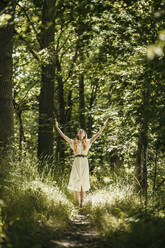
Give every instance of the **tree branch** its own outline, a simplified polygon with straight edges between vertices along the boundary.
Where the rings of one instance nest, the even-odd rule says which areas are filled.
[[[165,181],[165,178],[163,178],[161,182],[160,182],[156,188],[156,192],[160,187]]]
[[[29,45],[29,43],[30,42],[26,41],[26,39],[22,36],[15,30],[14,29],[14,33],[19,36],[19,39],[23,41],[26,45],[28,49],[36,60],[39,61],[40,61],[40,60],[38,56]]]
[[[68,74],[67,78],[64,80],[64,83],[67,82],[67,81],[71,76],[73,72],[74,64],[76,62],[78,55],[79,42],[79,38],[77,41],[75,52],[75,53],[71,62],[70,68]]]
[[[28,14],[27,13],[26,9],[23,7],[17,2],[17,5],[21,8],[25,15],[28,21],[32,27],[36,35],[36,38],[39,43],[38,34],[39,36],[39,34],[36,29],[33,22],[31,20]]]

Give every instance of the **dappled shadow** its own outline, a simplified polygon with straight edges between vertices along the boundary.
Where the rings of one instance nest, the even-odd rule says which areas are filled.
[[[96,248],[100,248],[105,247],[104,244],[103,239],[99,237],[97,232],[93,230],[92,229],[91,227],[87,216],[82,214],[78,214],[74,215],[73,219],[70,226],[68,228],[58,240],[54,239],[50,241],[50,244],[52,248],[57,247],[59,248],[68,247],[82,248],[82,247],[86,248],[91,247]]]
[[[17,232],[15,234],[8,232],[9,241],[4,240],[3,247],[6,248],[10,246],[17,248],[30,248],[28,247],[35,248],[54,248],[73,247],[77,248],[81,247],[88,248],[100,248],[107,247],[107,244],[102,240],[104,239],[99,237],[97,231],[92,230],[87,216],[82,214],[74,214],[72,221],[69,221],[67,227],[62,230],[54,226],[48,226],[41,223],[34,223],[35,227],[35,233],[34,230],[34,225],[33,227],[33,231],[27,230],[27,233]]]
[[[34,225],[31,233],[27,228],[27,233],[17,232],[15,233],[15,237],[13,233],[8,232],[8,235],[10,242],[11,247],[20,248],[24,247],[25,248],[37,248],[62,248],[66,247],[79,248],[141,248],[165,248],[165,237],[164,233],[165,227],[165,218],[148,216],[140,216],[135,218],[131,217],[125,219],[125,225],[129,224],[129,228],[119,228],[115,230],[109,229],[105,235],[99,236],[98,233],[91,226],[88,215],[83,214],[83,212],[79,212],[78,214],[75,213],[72,218],[72,220],[68,220],[67,226],[65,228],[61,229],[56,226],[49,226],[42,223],[33,223]],[[4,248],[8,247],[9,242],[4,242]]]
[[[120,229],[115,231],[109,230],[109,233],[106,233],[106,236],[104,236],[104,241],[105,247],[122,248],[164,248],[165,246],[165,237],[164,233],[165,229],[165,218],[155,217],[148,216],[148,217],[137,220],[138,219],[127,220],[130,222],[129,229],[127,230]]]

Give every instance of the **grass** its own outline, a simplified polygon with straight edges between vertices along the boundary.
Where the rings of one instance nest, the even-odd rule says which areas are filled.
[[[53,237],[58,238],[67,227],[70,222],[74,207],[73,204],[58,187],[52,172],[48,173],[47,170],[41,174],[38,172],[37,161],[26,155],[21,161],[17,160],[8,162],[6,161],[1,162],[1,171],[3,172],[1,175],[1,196],[5,205],[2,209],[2,229],[6,236],[3,236],[2,242],[4,247],[14,247],[18,248],[35,247],[43,247],[43,245],[48,244]]]
[[[159,214],[150,207],[146,213],[143,202],[141,198],[136,194],[134,192],[132,187],[122,182],[117,184],[112,184],[96,191],[92,192],[87,196],[85,204],[84,213],[89,215],[91,226],[97,230],[107,243],[107,247],[124,248],[161,248],[165,247],[164,227],[165,225],[165,213]]]
[[[39,173],[36,159],[26,154],[21,161],[18,159],[6,161],[1,161],[0,176],[0,247],[7,248],[33,248],[50,247],[50,240],[60,238],[71,223],[71,218],[76,211],[74,194],[66,189],[67,182],[66,177],[67,172],[61,176],[60,185],[59,182],[60,171],[55,172],[47,167],[42,173]],[[149,203],[147,212],[144,207],[144,201],[139,195],[134,193],[131,178],[123,175],[113,175],[105,169],[104,173],[96,171],[91,177],[91,192],[87,194],[84,207],[83,212],[89,216],[91,227],[96,229],[104,241],[107,247],[124,248],[165,248],[165,242],[164,229],[165,223],[164,200],[158,201],[162,204],[158,211],[151,200]]]

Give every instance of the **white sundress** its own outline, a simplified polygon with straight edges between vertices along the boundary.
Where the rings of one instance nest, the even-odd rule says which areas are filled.
[[[70,177],[68,185],[68,189],[80,192],[82,187],[82,191],[88,191],[90,187],[89,176],[89,169],[88,158],[86,157],[75,157],[72,167],[70,175]],[[83,145],[81,141],[78,142],[77,147],[77,153],[75,153],[74,144],[74,140],[72,140],[72,142],[70,145],[74,153],[74,155],[87,155],[88,153],[89,148],[91,147],[90,140],[91,139],[87,139],[87,146],[86,150],[83,150]]]

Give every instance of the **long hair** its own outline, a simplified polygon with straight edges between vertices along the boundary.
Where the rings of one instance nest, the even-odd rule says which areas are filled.
[[[75,139],[74,138],[74,143],[75,153],[77,153],[77,147],[79,139],[78,133],[81,131],[83,131],[85,134],[82,140],[83,146],[83,150],[86,150],[87,146],[87,134],[85,130],[81,129],[79,129],[77,133],[77,135]]]

